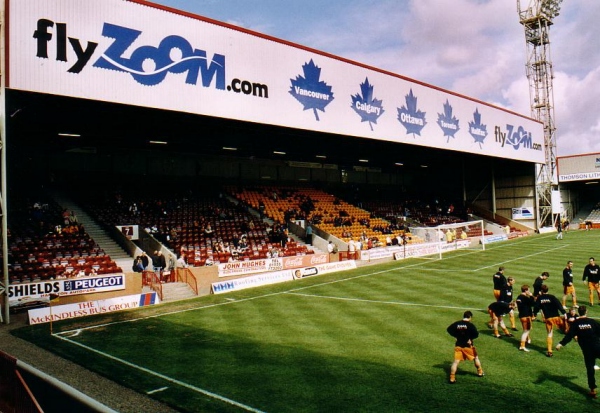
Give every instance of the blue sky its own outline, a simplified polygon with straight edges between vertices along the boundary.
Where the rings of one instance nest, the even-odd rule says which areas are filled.
[[[529,86],[525,75],[526,55],[525,36],[517,11],[517,0],[215,0],[154,0],[153,2],[235,25],[396,73],[525,114],[530,115]],[[600,0],[567,0],[561,4],[560,12],[550,30],[551,56],[554,72],[554,104],[558,156],[600,152],[600,112],[597,108],[600,101],[600,28],[596,21],[600,15]],[[534,0],[521,0],[521,8],[527,7]]]

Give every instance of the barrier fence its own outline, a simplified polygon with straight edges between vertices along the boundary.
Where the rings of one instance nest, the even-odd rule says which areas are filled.
[[[0,410],[4,413],[39,413],[43,412],[28,386],[25,382],[21,374],[17,368],[17,360],[11,356],[0,351]]]

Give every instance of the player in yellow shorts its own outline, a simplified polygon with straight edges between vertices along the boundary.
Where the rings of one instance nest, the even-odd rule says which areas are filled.
[[[476,368],[478,377],[483,377],[484,373],[476,350],[473,344],[473,340],[479,336],[478,330],[472,322],[471,324],[472,315],[472,311],[465,311],[462,320],[454,322],[447,328],[447,332],[456,339],[454,351],[454,360],[450,370],[449,383],[453,384],[456,383],[456,372],[460,362],[466,360],[473,361]]]
[[[500,299],[501,292],[506,288],[507,284],[507,280],[504,274],[505,268],[504,266],[500,266],[497,272],[493,276],[493,293],[496,300]]]
[[[567,309],[566,302],[568,296],[572,296],[572,307],[578,308],[575,288],[573,280],[573,272],[572,274],[573,263],[572,261],[568,261],[566,266],[563,270],[563,284],[564,294],[562,300],[562,305],[565,310]]]
[[[583,274],[583,282],[587,284],[589,291],[589,305],[592,306],[594,305],[594,291],[597,295],[600,303],[600,266],[595,263],[595,259],[592,257],[589,258],[589,263],[585,266]]]
[[[540,310],[543,311],[545,318],[545,322],[547,333],[547,357],[552,357],[553,355],[552,348],[554,327],[556,327],[565,333],[566,328],[566,323],[563,316],[566,312],[561,303],[554,295],[548,294],[548,286],[544,284],[541,288],[540,294],[536,301],[534,312],[534,316],[536,316]]]
[[[516,304],[519,312],[519,316],[523,330],[520,341],[519,351],[529,352],[529,349],[527,349],[526,344],[531,343],[530,333],[532,328],[533,308],[535,305],[535,301],[528,285],[523,285],[521,288],[521,293],[516,300]]]

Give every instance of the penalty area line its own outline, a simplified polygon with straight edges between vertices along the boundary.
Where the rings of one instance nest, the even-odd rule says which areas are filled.
[[[170,377],[116,357],[83,344],[69,339],[63,336],[55,335],[58,338],[71,344],[78,346],[98,355],[104,357],[145,373],[159,378],[169,382],[225,403],[239,408],[249,412],[265,413],[262,411],[217,394]]]

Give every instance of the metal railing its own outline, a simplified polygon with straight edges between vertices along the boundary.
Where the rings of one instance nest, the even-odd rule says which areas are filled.
[[[184,282],[188,284],[192,289],[197,296],[198,294],[198,283],[196,278],[189,268],[175,268],[176,273],[177,281]]]

